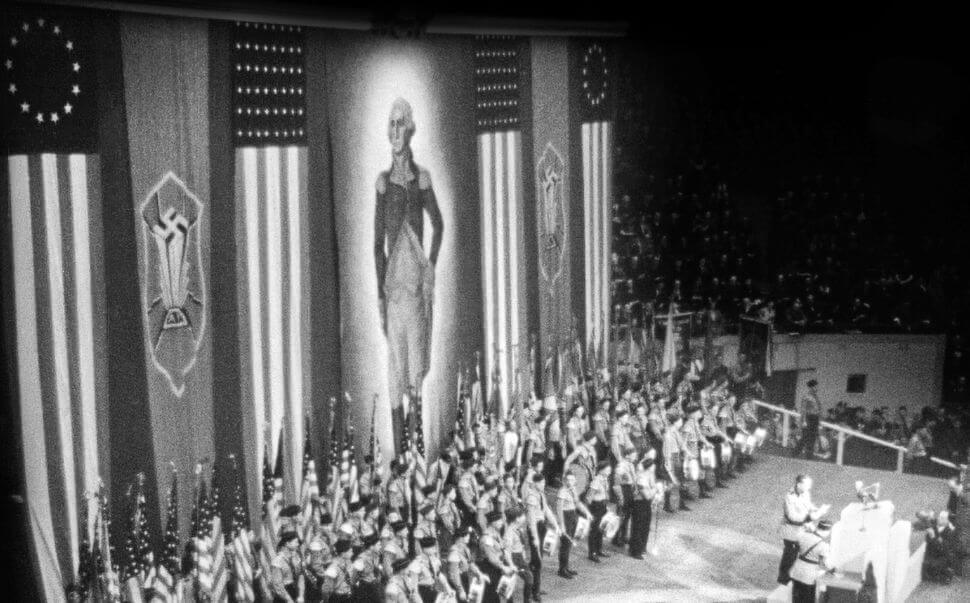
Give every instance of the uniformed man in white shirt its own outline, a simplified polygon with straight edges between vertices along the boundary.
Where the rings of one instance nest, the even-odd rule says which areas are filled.
[[[334,548],[337,556],[328,567],[324,574],[324,579],[322,589],[325,600],[331,603],[338,602],[353,602],[352,588],[356,580],[356,571],[353,566],[353,555],[351,543],[347,540],[338,540]]]
[[[353,564],[357,584],[353,588],[353,599],[362,603],[380,603],[382,598],[380,583],[381,574],[380,559],[380,538],[376,532],[363,537],[363,544],[364,550],[358,554]]]
[[[787,584],[790,578],[790,571],[798,553],[798,544],[800,535],[805,531],[805,527],[817,520],[827,511],[827,506],[817,507],[811,501],[812,478],[804,474],[799,474],[795,479],[794,487],[784,496],[783,514],[779,531],[782,537],[784,548],[782,558],[779,566],[778,583]]]
[[[302,603],[304,595],[305,584],[303,574],[302,562],[299,551],[299,541],[296,531],[286,531],[280,536],[278,552],[271,564],[270,587],[273,597],[274,603]]]
[[[562,533],[556,517],[547,500],[545,489],[545,479],[542,474],[538,473],[532,477],[532,487],[524,496],[530,540],[531,561],[530,565],[534,578],[533,588],[535,593],[541,593],[542,546],[546,531],[550,529]]]
[[[418,591],[417,577],[420,570],[418,563],[407,558],[403,558],[394,561],[392,568],[392,574],[384,590],[384,603],[423,603]]]
[[[475,530],[472,526],[464,526],[455,532],[456,538],[449,550],[447,556],[447,580],[455,592],[459,602],[467,601],[470,584],[473,577],[480,575],[480,571],[474,562],[472,553],[469,545]]]

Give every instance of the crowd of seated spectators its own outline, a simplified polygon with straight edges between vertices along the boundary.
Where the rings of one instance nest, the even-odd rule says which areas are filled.
[[[943,401],[969,403],[967,377],[970,371],[970,294],[961,264],[966,247],[957,237],[935,236],[919,230],[880,197],[865,177],[865,148],[856,135],[836,124],[813,123],[804,129],[791,115],[771,118],[759,112],[755,103],[743,103],[718,113],[707,96],[668,89],[654,99],[640,96],[619,104],[619,120],[626,125],[618,134],[615,174],[617,200],[614,205],[613,284],[615,322],[639,324],[647,313],[662,314],[674,303],[678,311],[714,311],[727,333],[736,332],[738,320],[744,315],[772,321],[778,332],[947,333]],[[810,175],[785,174],[762,199],[735,200],[733,182],[747,179],[758,141],[786,132],[791,140],[808,141]],[[730,140],[737,152],[730,153],[722,141]]]

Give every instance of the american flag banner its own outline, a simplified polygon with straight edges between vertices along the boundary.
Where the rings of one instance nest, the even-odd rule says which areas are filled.
[[[255,592],[253,582],[256,564],[251,539],[251,530],[247,503],[244,496],[242,487],[244,476],[240,471],[235,455],[230,455],[234,471],[234,489],[229,528],[232,570],[231,589],[236,601],[248,603],[255,601]]]
[[[611,109],[613,94],[610,75],[610,62],[606,46],[596,41],[583,46],[580,56],[579,76],[581,81],[580,104],[582,117],[581,132],[583,189],[583,208],[585,281],[584,285],[586,341],[591,343],[595,356],[589,361],[605,367],[608,363],[611,338],[611,292],[612,214],[613,126]]]
[[[301,27],[242,22],[235,24],[231,40],[232,119],[235,166],[236,231],[240,242],[237,258],[239,319],[241,329],[242,399],[252,400],[252,409],[243,416],[254,418],[252,452],[263,451],[264,424],[273,438],[269,450],[277,450],[279,436],[288,439],[290,455],[284,462],[284,480],[288,491],[299,492],[304,409],[309,406],[309,357],[303,353],[309,340],[309,320],[307,206],[306,82],[305,63],[306,37]]]
[[[41,13],[8,16],[2,44],[6,178],[2,193],[10,208],[9,238],[12,256],[16,326],[15,349],[20,402],[21,428],[27,472],[26,497],[28,502],[34,555],[40,560],[43,595],[53,598],[63,597],[64,586],[75,581],[79,562],[79,509],[85,493],[97,490],[106,449],[98,442],[105,416],[96,402],[106,393],[106,362],[96,353],[103,345],[106,319],[100,206],[102,193],[93,58],[96,52],[90,23]]]
[[[312,447],[309,433],[306,433],[304,447],[304,462],[300,500],[302,533],[300,534],[302,541],[307,542],[314,528],[314,511],[319,491],[318,479],[312,454]]]
[[[525,339],[525,306],[521,297],[526,289],[522,255],[522,146],[519,113],[520,40],[511,36],[479,36],[474,57],[482,235],[482,260],[486,372],[492,382],[486,391],[497,391],[499,401],[491,411],[505,417],[520,352],[520,341]]]

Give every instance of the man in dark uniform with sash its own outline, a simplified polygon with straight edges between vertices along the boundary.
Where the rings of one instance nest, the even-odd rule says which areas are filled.
[[[831,528],[831,523],[825,520],[819,521],[814,530],[802,532],[798,538],[799,553],[791,571],[792,587],[792,603],[816,603],[816,583],[819,575],[830,569],[826,565],[826,558],[829,553],[829,539]]]
[[[443,223],[428,171],[417,166],[413,159],[410,142],[416,130],[410,103],[399,97],[392,104],[388,125],[388,137],[392,147],[391,169],[381,173],[376,182],[376,199],[374,248],[380,315],[388,347],[389,374],[388,379],[394,438],[402,438],[404,419],[403,396],[411,388],[420,393],[423,379],[428,370],[432,324],[432,308],[434,284],[434,271],[442,241]],[[425,211],[433,229],[430,252],[426,257],[422,244]],[[402,442],[397,441],[395,451],[402,450]]]

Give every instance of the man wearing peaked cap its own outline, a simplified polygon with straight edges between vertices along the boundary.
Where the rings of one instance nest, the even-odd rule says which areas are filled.
[[[389,603],[416,603],[421,601],[418,591],[417,582],[417,568],[409,558],[402,558],[394,561],[392,565],[393,573],[389,579],[384,591],[384,602]]]
[[[334,546],[336,557],[328,567],[324,574],[322,590],[325,599],[329,601],[348,602],[353,600],[352,590],[357,578],[355,569],[352,560],[353,555],[351,542],[347,540],[338,540]]]
[[[354,600],[364,603],[381,603],[379,545],[380,539],[377,533],[371,533],[363,538],[363,549],[353,563],[353,567],[357,581],[353,591]]]
[[[278,552],[271,565],[270,586],[274,601],[288,602],[303,598],[305,587],[303,576],[303,566],[299,551],[299,540],[296,532],[288,530],[282,533],[278,545]]]
[[[483,603],[498,603],[499,599],[497,592],[498,583],[503,575],[510,575],[515,572],[515,567],[506,563],[507,555],[504,540],[500,531],[503,517],[501,513],[493,510],[486,514],[486,519],[488,523],[488,527],[483,533],[479,542],[479,558],[481,570],[485,573],[488,579],[484,592]]]
[[[473,560],[470,545],[472,535],[476,533],[472,526],[462,526],[456,530],[454,542],[448,551],[446,560],[447,566],[447,578],[450,585],[455,591],[459,601],[466,601],[472,575],[479,575],[479,571]]]
[[[325,572],[333,558],[333,552],[325,531],[317,530],[310,539],[308,546],[308,551],[305,570],[306,584],[306,601],[319,601],[323,598],[321,590]]]
[[[454,591],[448,583],[447,579],[442,570],[443,566],[437,545],[437,540],[431,535],[422,537],[419,541],[420,551],[415,560],[420,565],[420,572],[418,576],[418,589],[422,600],[427,603],[434,603],[440,594],[453,595]]]

